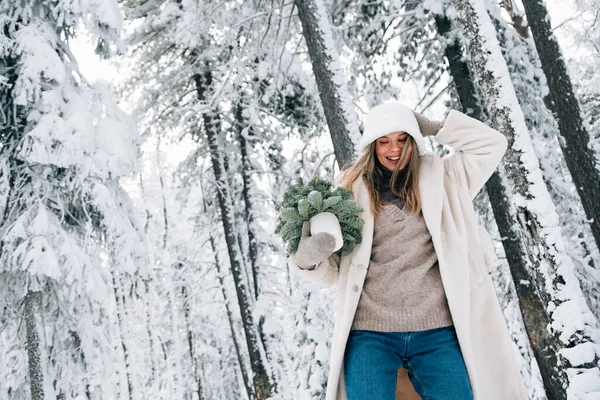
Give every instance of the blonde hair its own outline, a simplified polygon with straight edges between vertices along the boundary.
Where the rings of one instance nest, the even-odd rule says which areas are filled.
[[[391,187],[392,193],[401,198],[404,203],[407,210],[414,214],[418,214],[421,210],[421,204],[418,185],[419,169],[419,158],[416,143],[413,137],[408,135],[406,144],[403,149],[400,158],[393,172],[391,180]],[[374,140],[364,149],[362,153],[356,161],[343,169],[340,185],[351,190],[355,181],[360,178],[363,178],[369,192],[371,207],[371,211],[374,216],[378,215],[387,204],[381,197],[377,186],[376,155],[375,151],[376,143]],[[402,166],[407,162],[408,168],[403,186],[398,193],[396,188],[396,183],[401,164]],[[409,157],[408,150],[410,148],[413,149]]]

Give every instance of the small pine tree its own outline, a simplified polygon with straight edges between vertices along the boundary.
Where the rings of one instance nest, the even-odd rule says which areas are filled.
[[[290,186],[284,194],[276,226],[275,233],[280,235],[287,244],[287,253],[291,254],[296,252],[301,238],[303,223],[319,213],[330,212],[338,218],[342,232],[343,243],[342,252],[349,252],[355,244],[361,243],[362,239],[361,232],[363,221],[358,215],[364,210],[351,198],[352,191],[348,189],[339,187],[331,191],[331,182],[317,178],[313,178],[306,186],[300,178],[296,184]]]

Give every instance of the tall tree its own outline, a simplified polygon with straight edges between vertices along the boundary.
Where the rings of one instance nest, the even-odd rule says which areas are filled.
[[[101,49],[109,53],[117,40],[121,22],[116,2],[81,2],[76,4],[47,0],[46,1],[0,2],[2,32],[0,36],[0,141],[0,164],[2,171],[0,182],[0,284],[5,306],[17,310],[24,305],[31,366],[29,380],[19,364],[14,364],[15,371],[9,373],[21,378],[0,377],[12,382],[15,393],[23,393],[21,387],[29,381],[33,398],[48,398],[54,396],[92,397],[97,392],[113,398],[115,379],[114,369],[105,369],[106,365],[115,365],[112,355],[98,349],[111,348],[110,329],[111,305],[103,300],[110,297],[110,270],[116,270],[135,279],[145,273],[144,247],[127,197],[118,180],[135,169],[137,161],[137,133],[130,120],[116,105],[109,90],[101,84],[91,85],[82,77],[70,48],[70,41],[81,23],[91,30]],[[118,254],[118,262],[112,263],[112,254]]]
[[[257,328],[251,311],[253,303],[248,283],[244,276],[246,268],[243,257],[239,252],[240,248],[236,233],[234,211],[229,184],[223,163],[221,146],[219,142],[221,134],[221,125],[220,118],[214,110],[207,110],[203,115],[203,125],[209,146],[213,172],[217,185],[217,195],[222,224],[225,235],[232,275],[235,283],[238,304],[241,315],[253,376],[254,397],[258,399],[265,399],[272,396],[273,386],[268,371],[267,362],[265,358]],[[196,87],[198,98],[202,103],[207,101],[213,89],[212,65],[207,60],[204,70],[193,76]]]
[[[513,227],[520,224],[510,204],[510,192],[503,171],[496,170],[485,184],[487,194],[486,198],[491,206],[500,237],[511,237],[512,240],[501,240],[510,270],[506,273],[502,267],[494,278],[495,283],[498,287],[500,301],[503,306],[519,309],[519,300],[509,271],[516,269],[526,269],[527,259],[522,256],[526,253],[521,250],[527,246],[523,236],[513,234]],[[472,69],[468,63],[468,56],[465,52],[464,40],[457,30],[457,24],[444,13],[436,13],[434,17],[438,33],[448,41],[444,52],[448,63],[448,67],[464,112],[476,119],[488,122],[489,118],[484,106],[481,101],[481,92]],[[531,361],[534,357],[530,347],[527,343],[527,337],[520,320],[520,329],[513,329],[513,339],[517,344],[526,343],[525,345],[519,345],[519,349],[527,365],[531,365]],[[526,385],[530,391],[536,390],[530,386],[531,367],[521,372],[526,380]],[[517,321],[507,321],[512,327]]]
[[[542,376],[549,398],[565,398],[568,385],[567,368],[575,367],[585,375],[595,359],[595,354],[580,359],[572,355],[594,345],[590,338],[597,328],[596,322],[583,300],[578,282],[573,273],[573,262],[565,253],[565,248],[557,222],[553,204],[541,178],[537,159],[528,135],[523,114],[520,108],[488,14],[482,2],[467,0],[453,0],[463,32],[468,41],[468,48],[494,126],[505,134],[509,140],[510,147],[505,158],[507,180],[513,188],[515,211],[521,226],[513,234],[524,235],[528,246],[522,249],[529,262],[525,269],[511,270],[520,301],[526,327]],[[572,383],[568,390],[575,393],[583,389]],[[578,324],[573,328],[572,318],[577,318]]]
[[[326,117],[338,164],[341,168],[350,163],[355,157],[354,144],[358,142],[360,135],[358,129],[359,124],[353,108],[352,98],[347,89],[346,82],[337,51],[333,46],[334,42],[329,19],[323,0],[300,0],[295,2],[303,28],[303,34],[310,57],[314,74],[320,94],[324,112]]]
[[[590,309],[596,318],[600,318],[600,282],[597,263],[600,256],[580,198],[578,194],[559,144],[560,137],[559,128],[552,113],[546,106],[548,99],[547,80],[542,70],[539,58],[532,39],[523,39],[514,25],[519,23],[519,19],[511,24],[502,16],[496,2],[486,1],[488,11],[497,31],[497,37],[509,69],[518,100],[525,116],[525,121],[530,132],[536,153],[540,161],[540,167],[545,182],[556,208],[569,254],[573,259],[577,276]],[[513,8],[510,15],[518,15],[522,12]]]
[[[589,221],[597,245],[600,249],[600,169],[598,165],[600,161],[600,154],[596,153],[590,143],[590,136],[583,122],[579,103],[557,39],[553,33],[549,15],[543,0],[523,0],[523,4],[545,76],[548,84],[550,101],[548,105],[557,119],[561,138],[559,142],[572,177]]]

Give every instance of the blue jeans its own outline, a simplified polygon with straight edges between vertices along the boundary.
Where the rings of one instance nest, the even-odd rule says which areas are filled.
[[[414,332],[380,332],[361,330],[351,331],[345,351],[344,366],[348,400],[395,400],[395,390],[398,368],[405,367],[408,371],[409,377],[416,391],[423,400],[471,400],[473,396],[465,364],[459,346],[454,326],[449,326]]]

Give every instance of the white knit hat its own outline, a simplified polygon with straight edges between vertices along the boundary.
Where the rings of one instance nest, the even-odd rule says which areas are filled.
[[[361,152],[371,143],[381,137],[393,132],[400,131],[405,132],[414,138],[419,152],[425,151],[425,141],[422,135],[417,121],[411,109],[399,102],[394,101],[378,105],[370,110],[366,117],[363,134],[359,142],[358,150]]]

